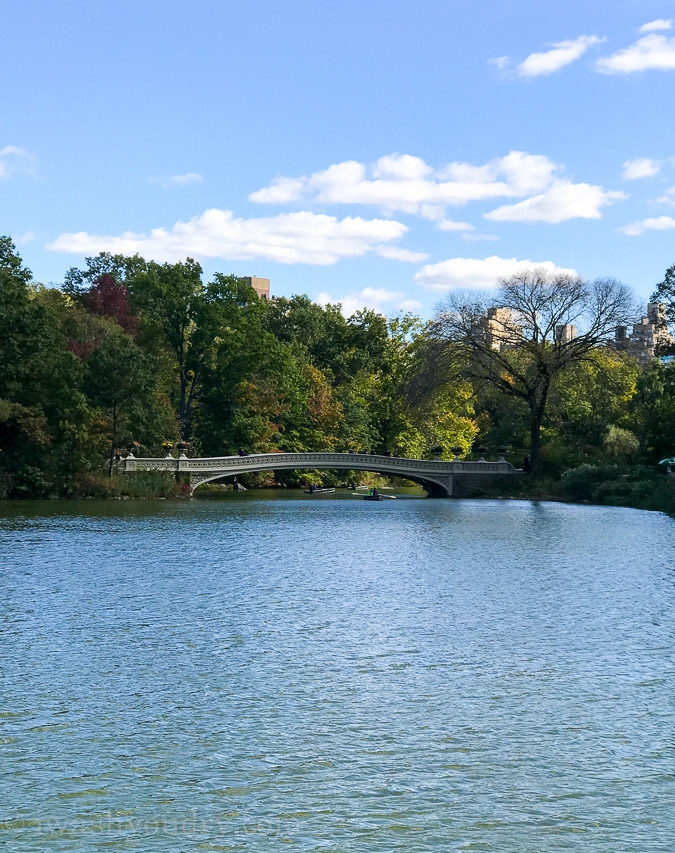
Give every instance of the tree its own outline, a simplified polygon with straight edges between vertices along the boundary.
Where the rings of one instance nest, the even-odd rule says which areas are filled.
[[[139,274],[130,285],[133,307],[159,332],[175,359],[179,379],[178,400],[178,415],[181,438],[186,441],[190,435],[193,407],[197,398],[205,361],[205,351],[213,347],[214,334],[209,319],[210,313],[201,279],[201,266],[190,257],[184,262],[159,264],[152,262],[147,265],[147,270]]]
[[[601,346],[592,351],[588,360],[571,366],[556,377],[551,389],[544,432],[562,470],[596,457],[601,460],[611,445],[606,444],[608,429],[633,429],[630,408],[641,369],[635,358]]]
[[[652,463],[675,454],[675,363],[663,364],[654,359],[644,368],[637,381],[637,393],[631,402],[633,411],[632,422],[637,433],[646,458]]]
[[[75,296],[86,290],[88,286],[93,286],[103,275],[108,275],[119,285],[127,284],[132,281],[141,273],[146,271],[148,264],[142,257],[137,254],[133,256],[115,255],[107,252],[101,252],[98,256],[85,258],[85,270],[72,267],[65,273],[63,291],[71,296]]]
[[[579,277],[565,274],[550,275],[540,268],[501,281],[496,298],[472,299],[453,297],[438,312],[432,325],[432,335],[450,347],[456,372],[478,383],[489,383],[508,396],[522,399],[527,406],[529,417],[529,452],[531,469],[536,470],[540,462],[541,428],[552,383],[559,374],[576,364],[593,361],[592,351],[609,340],[617,326],[627,322],[633,311],[630,293],[625,286],[611,279],[600,279],[590,284]],[[579,334],[572,334],[572,326],[579,327]]]
[[[137,318],[132,315],[129,304],[128,291],[126,284],[117,282],[113,276],[108,273],[104,273],[96,279],[90,289],[81,294],[82,303],[86,310],[95,315],[114,319],[125,331],[132,332],[137,324]]]
[[[67,348],[68,337],[63,322],[71,307],[70,301],[57,289],[36,287],[9,238],[0,238],[0,413],[0,491],[18,495],[45,494],[55,487],[64,490],[76,471],[90,460],[90,414],[81,388],[82,364]]]
[[[664,302],[666,305],[666,314],[669,323],[675,324],[675,264],[667,268],[663,281],[658,284],[651,297],[651,302]]]
[[[108,469],[108,477],[112,476],[115,452],[120,436],[120,431],[132,406],[146,397],[151,375],[149,360],[129,336],[121,332],[111,332],[90,355],[87,362],[87,374],[85,380],[85,389],[89,397],[95,405],[105,410],[107,416],[109,440]]]
[[[3,331],[0,335],[0,398],[11,394],[13,389],[21,385],[26,373],[26,359],[34,353],[39,344],[34,335],[35,330],[34,315],[31,303],[30,282],[32,277],[30,270],[24,267],[13,243],[9,237],[0,237],[0,327]]]

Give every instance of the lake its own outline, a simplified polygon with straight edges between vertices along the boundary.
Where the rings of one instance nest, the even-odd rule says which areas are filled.
[[[548,503],[414,499],[382,502],[247,492],[223,500],[0,503],[0,839],[10,851],[463,851],[670,851],[675,837],[675,678],[675,521],[662,514],[625,509]]]

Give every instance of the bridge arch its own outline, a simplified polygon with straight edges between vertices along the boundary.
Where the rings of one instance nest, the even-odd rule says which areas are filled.
[[[380,474],[387,476],[396,476],[418,484],[432,497],[449,497],[452,493],[452,482],[445,482],[408,474],[393,474],[389,471],[383,472],[375,468],[365,469],[359,469],[359,471]],[[238,475],[230,472],[216,472],[211,474],[193,475],[191,481],[191,495],[198,488],[209,483],[226,478],[236,477]],[[282,470],[316,470],[318,466],[297,466],[292,469],[287,468]],[[268,468],[262,468],[258,470],[276,470]],[[318,470],[330,470],[326,467]],[[252,473],[251,469],[247,469]]]
[[[453,495],[453,481],[458,476],[465,475],[490,476],[521,473],[503,458],[495,462],[454,460],[422,460],[371,454],[312,452],[308,453],[270,453],[239,456],[200,458],[188,458],[183,454],[177,458],[170,455],[164,458],[135,458],[131,453],[123,462],[123,471],[128,472],[143,470],[166,470],[190,475],[192,492],[201,485],[225,477],[268,470],[276,471],[302,469],[365,471],[404,478],[420,483],[432,497],[448,497]]]

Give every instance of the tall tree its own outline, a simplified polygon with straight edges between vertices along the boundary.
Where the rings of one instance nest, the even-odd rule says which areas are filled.
[[[55,288],[41,288],[34,284],[9,238],[0,238],[0,403],[0,492],[21,495],[41,495],[55,488],[63,489],[76,472],[89,461],[88,444],[90,415],[81,388],[82,364],[67,348],[68,336],[64,329],[64,319],[70,308],[70,302]]]
[[[665,457],[673,456],[675,452],[675,364],[663,364],[654,359],[642,371],[637,381],[637,393],[631,402],[632,412],[632,425],[637,432],[645,457],[653,462]]]
[[[84,269],[73,267],[69,268],[65,275],[63,289],[68,295],[74,296],[88,289],[104,276],[109,276],[119,285],[127,285],[148,268],[147,262],[140,255],[127,256],[105,252],[101,252],[98,256],[85,258],[85,265]]]
[[[149,360],[129,336],[121,332],[111,332],[90,355],[87,361],[87,372],[85,382],[85,389],[93,403],[104,410],[107,418],[109,439],[108,458],[108,477],[112,476],[115,451],[128,415],[134,404],[144,400],[151,382],[151,369]]]
[[[136,276],[130,287],[133,308],[158,331],[175,360],[178,376],[178,415],[181,437],[185,441],[190,437],[193,409],[199,390],[205,362],[205,351],[213,347],[213,333],[209,321],[210,314],[201,277],[201,266],[189,257],[185,262],[159,264],[152,262],[147,265],[147,270]]]
[[[658,284],[651,297],[651,301],[656,302],[664,302],[666,305],[666,312],[669,323],[675,324],[675,264],[666,269],[664,280]]]
[[[611,279],[600,279],[590,284],[579,277],[565,274],[551,275],[538,268],[501,282],[495,298],[472,299],[453,297],[438,313],[433,324],[433,336],[451,346],[459,373],[475,382],[492,384],[506,395],[523,399],[529,411],[529,454],[532,471],[540,465],[541,428],[552,383],[558,374],[572,366],[583,362],[596,363],[591,356],[594,349],[608,341],[618,325],[626,324],[633,313],[632,300],[627,287]],[[577,327],[577,335],[572,334],[571,326]]]

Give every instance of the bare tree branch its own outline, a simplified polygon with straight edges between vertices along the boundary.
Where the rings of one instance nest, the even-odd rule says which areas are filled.
[[[489,382],[506,394],[525,400],[530,410],[530,456],[533,470],[539,462],[540,430],[552,381],[559,372],[573,365],[589,360],[591,352],[597,347],[608,344],[613,337],[617,326],[627,324],[635,315],[635,307],[629,289],[613,279],[599,279],[589,284],[582,278],[568,274],[550,274],[542,269],[532,269],[502,281],[493,299],[471,298],[461,294],[454,295],[439,310],[430,327],[431,338],[452,346],[455,353],[460,356],[462,374],[471,380]]]

